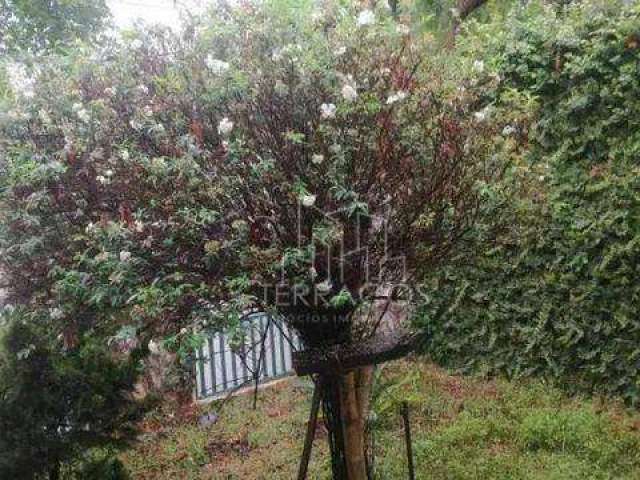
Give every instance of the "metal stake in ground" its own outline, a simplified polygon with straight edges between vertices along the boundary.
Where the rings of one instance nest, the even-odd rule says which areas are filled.
[[[405,400],[402,404],[401,412],[403,419],[405,435],[406,449],[408,465],[409,477],[410,480],[415,480],[415,476],[413,460],[412,447],[412,443],[410,426],[409,417],[409,411],[408,402]]]
[[[307,429],[303,451],[299,465],[298,480],[306,480],[312,447],[317,425],[317,421],[322,392],[322,385],[320,385],[320,379],[315,381],[311,409]]]

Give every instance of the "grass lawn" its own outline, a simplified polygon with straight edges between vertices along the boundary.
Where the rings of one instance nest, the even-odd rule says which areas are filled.
[[[541,381],[519,382],[452,376],[432,365],[417,360],[392,363],[380,369],[375,398],[375,458],[376,478],[395,479],[407,478],[401,417],[398,413],[400,400],[410,401],[417,479],[640,479],[640,415],[610,400],[571,397]],[[120,457],[135,479],[295,479],[310,403],[311,389],[299,380],[290,380],[260,392],[257,410],[252,410],[252,398],[248,396],[233,398],[222,407],[214,402],[199,409],[162,407],[146,416],[138,442]],[[320,428],[314,445],[309,478],[330,479],[325,430]],[[197,426],[197,414],[213,410],[221,415],[216,424],[206,428]]]

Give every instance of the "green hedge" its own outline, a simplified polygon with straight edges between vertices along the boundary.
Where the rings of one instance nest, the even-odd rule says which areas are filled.
[[[511,18],[509,30],[484,51],[498,67],[503,80],[495,96],[496,108],[505,107],[505,98],[533,98],[533,124],[518,127],[520,142],[529,148],[522,162],[513,161],[492,208],[505,219],[504,230],[481,229],[474,231],[469,244],[481,253],[472,263],[466,258],[429,281],[436,292],[424,308],[420,321],[428,333],[430,353],[442,363],[461,368],[506,373],[512,376],[543,374],[584,387],[619,394],[632,403],[640,401],[640,8],[597,5],[589,1],[560,14],[549,10],[528,11],[519,18]]]

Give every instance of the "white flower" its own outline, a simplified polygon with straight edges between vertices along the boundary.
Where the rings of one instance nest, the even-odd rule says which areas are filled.
[[[396,31],[398,34],[405,35],[409,35],[410,33],[410,27],[404,24],[401,24],[401,23],[396,26]]]
[[[144,224],[142,221],[138,220],[137,219],[134,223],[134,230],[139,233],[143,232],[144,228]]]
[[[86,109],[85,109],[81,103],[76,102],[72,106],[72,110],[75,112],[79,119],[86,123],[90,121],[90,116]]]
[[[142,84],[141,84],[136,87],[136,88],[140,94],[147,95],[149,92],[148,87]]]
[[[143,42],[139,39],[134,39],[131,43],[131,48],[135,49],[135,50],[139,49],[143,46]]]
[[[154,157],[151,161],[152,166],[154,169],[161,170],[166,169],[167,167],[166,161],[161,157]]]
[[[407,96],[407,93],[404,91],[399,91],[387,97],[386,105],[390,105],[398,101],[404,100]]]
[[[51,123],[51,119],[47,111],[43,109],[40,109],[38,113],[40,120],[46,125],[50,124]]]
[[[479,73],[481,73],[484,71],[485,67],[484,62],[480,60],[475,60],[473,63],[473,70]]]
[[[316,268],[312,266],[309,270],[309,273],[312,279],[315,279],[318,275]]]
[[[315,203],[317,196],[312,194],[302,195],[301,201],[303,206],[308,208],[313,206]]]
[[[339,46],[334,52],[335,55],[337,56],[341,56],[345,54],[347,49],[346,48],[345,46]]]
[[[273,51],[271,57],[273,61],[278,61],[282,59],[283,58],[283,54],[281,50],[279,49],[277,49]]]
[[[149,341],[148,346],[149,351],[153,354],[157,354],[161,353],[162,348],[161,345],[152,339],[152,340]]]
[[[231,121],[226,117],[225,117],[219,122],[218,127],[218,133],[223,136],[228,136],[231,132],[233,128],[234,125],[235,124]]]
[[[50,317],[55,320],[61,319],[64,315],[63,311],[59,308],[56,307],[50,311]]]
[[[504,136],[508,136],[512,135],[516,131],[515,127],[511,126],[512,125],[508,125],[506,126],[505,126],[502,132],[503,137]]]
[[[183,328],[180,330],[180,334],[183,335],[187,334],[188,332],[187,328]]]
[[[163,124],[159,123],[156,123],[151,129],[151,131],[159,135],[163,135],[166,131],[166,130]]]
[[[335,105],[332,103],[324,103],[320,106],[321,116],[324,120],[325,119],[335,118],[337,109]]]
[[[119,255],[119,258],[121,262],[127,262],[131,259],[132,255],[131,252],[127,251],[121,251]]]
[[[317,165],[321,164],[324,160],[324,155],[320,154],[315,154],[313,155],[312,156],[312,163],[316,164]]]
[[[87,110],[83,108],[79,110],[76,113],[79,119],[84,122],[87,123],[90,121],[90,116]]]
[[[110,256],[109,252],[101,252],[101,253],[95,256],[95,261],[98,262],[102,262],[107,260],[111,257]]]
[[[114,172],[110,169],[105,171],[105,176],[108,177],[112,177]]]
[[[342,148],[340,144],[334,143],[329,148],[330,151],[335,154],[339,154],[342,150]]]
[[[121,158],[126,161],[128,161],[130,159],[130,155],[128,150],[123,150],[121,153]]]
[[[85,231],[87,233],[89,233],[93,232],[96,228],[95,224],[92,222],[91,222],[86,226]]]
[[[359,13],[358,17],[357,18],[357,24],[359,27],[369,25],[374,23],[375,21],[375,15],[373,11],[368,9],[366,9]]]
[[[316,288],[319,292],[326,293],[332,290],[332,284],[328,278],[327,280],[326,280],[315,285]]]
[[[336,71],[336,76],[341,80],[343,84],[353,86],[354,88],[356,87],[356,83],[354,78],[352,74],[346,74],[346,75],[338,71]]]
[[[350,102],[357,100],[358,94],[355,88],[351,85],[346,84],[348,85],[344,85],[341,92],[344,99]]]
[[[104,176],[100,175],[96,177],[96,179],[100,184],[104,185],[110,182],[109,181],[105,176]]]
[[[460,10],[454,7],[450,9],[450,14],[451,12],[452,17],[456,18],[460,18]]]
[[[206,65],[214,74],[219,75],[224,73],[229,70],[230,64],[224,61],[215,58],[211,55],[208,55],[205,60]]]
[[[312,22],[315,23],[319,22],[323,17],[323,12],[320,10],[317,9],[312,12],[311,17],[310,17]]]
[[[482,110],[474,113],[474,118],[475,116],[476,121],[481,122],[486,120],[489,115],[490,111],[489,105]]]

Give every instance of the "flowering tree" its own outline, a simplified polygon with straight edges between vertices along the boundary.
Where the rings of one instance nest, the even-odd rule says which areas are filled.
[[[11,299],[49,313],[49,320],[68,347],[85,334],[113,335],[134,331],[144,342],[158,334],[189,345],[196,331],[234,326],[246,312],[257,308],[280,316],[299,332],[306,349],[323,351],[339,345],[355,345],[380,331],[398,328],[383,317],[400,290],[414,292],[419,272],[446,260],[477,215],[482,188],[495,174],[487,155],[485,123],[469,112],[474,100],[461,91],[445,92],[406,25],[392,21],[386,9],[357,11],[337,3],[318,13],[311,2],[285,8],[277,1],[258,6],[222,7],[178,37],[163,31],[142,32],[96,51],[79,52],[78,59],[45,66],[31,98],[21,98],[3,127],[8,139],[3,149],[8,161],[4,200],[8,212],[2,222],[2,265],[11,277]],[[364,478],[364,428],[371,369],[362,367],[321,376],[331,439],[335,478]]]

